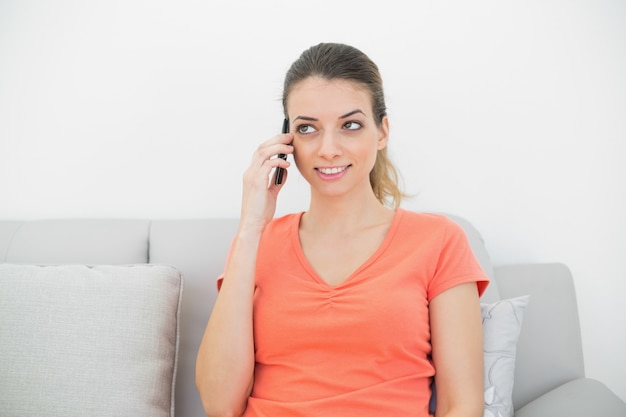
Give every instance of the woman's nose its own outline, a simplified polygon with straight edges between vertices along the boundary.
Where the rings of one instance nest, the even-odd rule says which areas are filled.
[[[331,159],[341,154],[341,150],[339,144],[339,138],[336,132],[327,130],[322,133],[320,140],[320,145],[318,151],[319,156],[327,159]]]

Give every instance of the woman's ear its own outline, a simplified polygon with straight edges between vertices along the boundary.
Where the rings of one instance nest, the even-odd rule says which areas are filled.
[[[381,122],[381,126],[379,127],[380,135],[378,141],[377,149],[380,150],[384,149],[387,145],[389,137],[389,121],[387,116],[384,116]]]

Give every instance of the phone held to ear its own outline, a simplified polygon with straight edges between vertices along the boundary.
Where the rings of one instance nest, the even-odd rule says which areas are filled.
[[[285,169],[281,167],[276,168],[275,179],[275,184],[278,185],[282,184]],[[283,122],[282,130],[282,134],[289,133],[289,120],[285,118]],[[285,154],[278,154],[277,156],[282,159],[285,160],[287,159],[287,155]]]

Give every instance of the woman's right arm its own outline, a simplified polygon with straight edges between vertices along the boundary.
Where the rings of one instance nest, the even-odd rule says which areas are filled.
[[[239,227],[232,246],[221,287],[200,345],[196,365],[196,383],[205,412],[211,417],[232,416],[240,416],[245,410],[254,380],[253,301],[257,253],[263,231],[274,215],[277,195],[284,184],[278,185],[268,181],[271,170],[279,166],[285,168],[289,166],[289,162],[271,157],[279,153],[292,154],[292,147],[288,144],[292,138],[290,134],[281,134],[260,145],[252,158],[252,162],[244,175],[242,208]]]
[[[243,412],[252,387],[254,366],[254,351],[252,321],[252,301],[254,289],[254,274],[258,244],[260,237],[244,231],[236,236],[223,282],[207,325],[199,350],[196,365],[196,383],[205,412],[211,417],[228,416],[240,416]]]

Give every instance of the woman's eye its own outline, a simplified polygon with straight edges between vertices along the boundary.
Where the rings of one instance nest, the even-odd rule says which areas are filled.
[[[354,121],[349,121],[344,124],[344,128],[348,130],[356,130],[360,129],[362,125],[358,122]]]
[[[310,125],[301,125],[297,127],[297,132],[301,134],[307,134],[312,133],[316,130]]]

